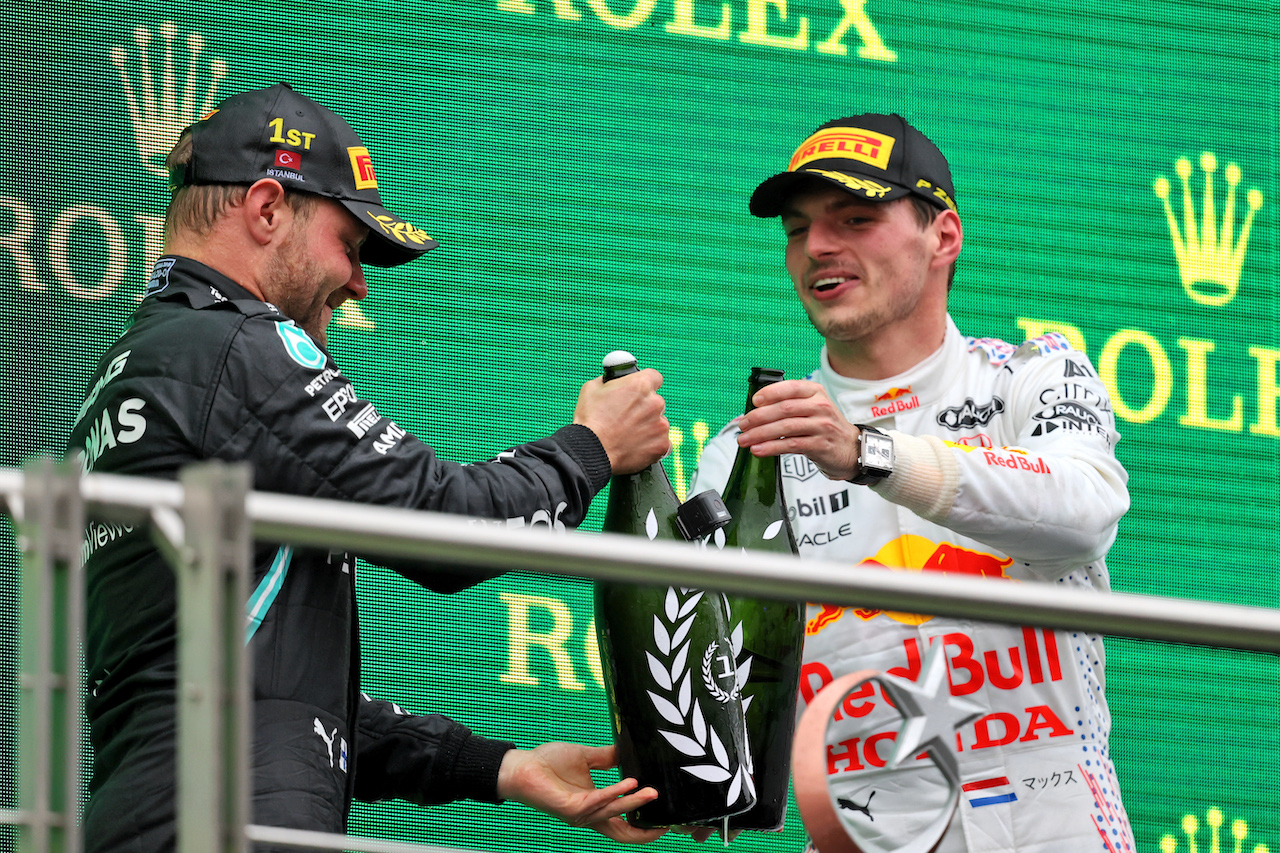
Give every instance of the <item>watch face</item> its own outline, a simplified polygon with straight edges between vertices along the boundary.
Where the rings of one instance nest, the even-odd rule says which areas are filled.
[[[862,457],[861,464],[865,467],[887,470],[892,467],[893,455],[893,440],[888,436],[864,432],[862,436]]]

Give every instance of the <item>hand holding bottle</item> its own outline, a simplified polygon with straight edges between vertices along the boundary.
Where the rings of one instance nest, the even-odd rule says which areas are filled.
[[[738,424],[742,432],[738,439],[739,447],[750,448],[754,456],[778,456],[786,453],[803,454],[829,479],[848,480],[858,469],[858,429],[847,420],[821,384],[805,380],[780,381],[762,388],[753,397],[755,408],[740,419]]]
[[[727,833],[743,829],[781,831],[785,816],[804,633],[804,605],[797,601],[773,601],[726,595],[735,648],[742,646],[734,665],[744,674],[742,688],[757,803],[751,810],[734,816],[720,829]],[[726,552],[749,549],[796,555],[797,549],[783,491],[779,458],[762,457],[741,446],[723,493],[724,502],[732,520],[724,530],[723,547]],[[757,401],[771,397],[770,390],[786,385],[797,386],[802,391],[817,383],[785,382],[782,370],[756,367],[751,372],[744,419],[748,421],[758,412]]]
[[[532,750],[510,750],[505,754],[499,772],[498,797],[517,801],[559,818],[570,825],[590,828],[620,843],[645,843],[656,839],[665,833],[665,829],[641,829],[626,822],[621,815],[655,799],[659,795],[653,787],[638,788],[635,779],[627,779],[603,788],[596,788],[589,771],[607,769],[616,765],[616,747],[591,747],[578,744],[555,742],[541,745]]]
[[[657,392],[663,381],[661,374],[653,369],[645,369],[606,383],[599,377],[582,385],[572,422],[588,427],[596,434],[608,455],[614,475],[637,473],[665,456],[670,449],[669,422],[664,415],[666,403]]]
[[[738,695],[722,596],[694,589],[596,581],[594,595],[598,644],[621,771],[659,789],[660,797],[629,814],[629,822],[635,827],[681,825],[722,818],[745,810],[756,803],[753,784],[743,760],[747,749],[743,707]],[[639,472],[613,476],[603,526],[604,532],[671,541],[699,540],[730,521],[727,513],[697,511],[685,516],[661,462],[656,460]],[[634,356],[620,350],[606,355],[602,367],[607,388],[640,375]]]

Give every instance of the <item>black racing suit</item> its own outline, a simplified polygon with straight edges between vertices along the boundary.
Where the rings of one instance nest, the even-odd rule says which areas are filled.
[[[485,463],[466,465],[445,461],[358,396],[330,356],[294,323],[226,277],[188,258],[160,258],[130,328],[104,355],[70,437],[69,452],[83,452],[84,469],[172,479],[185,464],[210,459],[251,462],[256,490],[466,514],[494,519],[541,518],[577,525],[611,473],[607,455],[590,429],[572,425]],[[246,636],[253,663],[253,820],[258,823],[332,832],[344,831],[350,801],[402,798],[422,805],[464,799],[496,801],[497,767],[512,744],[484,739],[443,716],[413,716],[361,694],[354,559],[348,554],[261,544],[255,547],[254,593],[247,605]],[[88,714],[95,762],[84,832],[89,853],[148,853],[173,849],[175,764],[175,580],[145,531],[92,521],[86,533]],[[421,563],[391,566],[424,587],[449,593],[480,578]]]

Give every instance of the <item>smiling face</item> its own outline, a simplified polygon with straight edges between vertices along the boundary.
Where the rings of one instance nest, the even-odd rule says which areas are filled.
[[[335,309],[349,299],[363,299],[368,293],[359,257],[360,248],[370,231],[337,202],[319,198],[310,216],[295,216],[289,233],[266,265],[262,287],[266,300],[276,305],[284,315],[292,319],[315,340],[323,344],[326,339],[326,330]]]
[[[786,236],[786,267],[809,320],[830,345],[855,344],[877,334],[908,329],[919,322],[932,325],[938,302],[936,264],[938,241],[934,223],[921,227],[907,198],[870,204],[836,187],[815,184],[790,198],[781,217]],[[941,302],[945,311],[945,273],[942,279]]]

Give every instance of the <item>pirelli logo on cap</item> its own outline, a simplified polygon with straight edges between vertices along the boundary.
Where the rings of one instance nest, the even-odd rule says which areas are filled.
[[[354,146],[347,149],[353,171],[356,189],[360,190],[372,188],[376,189],[378,186],[372,160],[367,148],[360,146]]]
[[[818,131],[801,144],[791,159],[788,171],[794,171],[815,160],[840,158],[860,161],[882,170],[887,169],[892,149],[896,141],[893,137],[867,130],[838,127]]]

